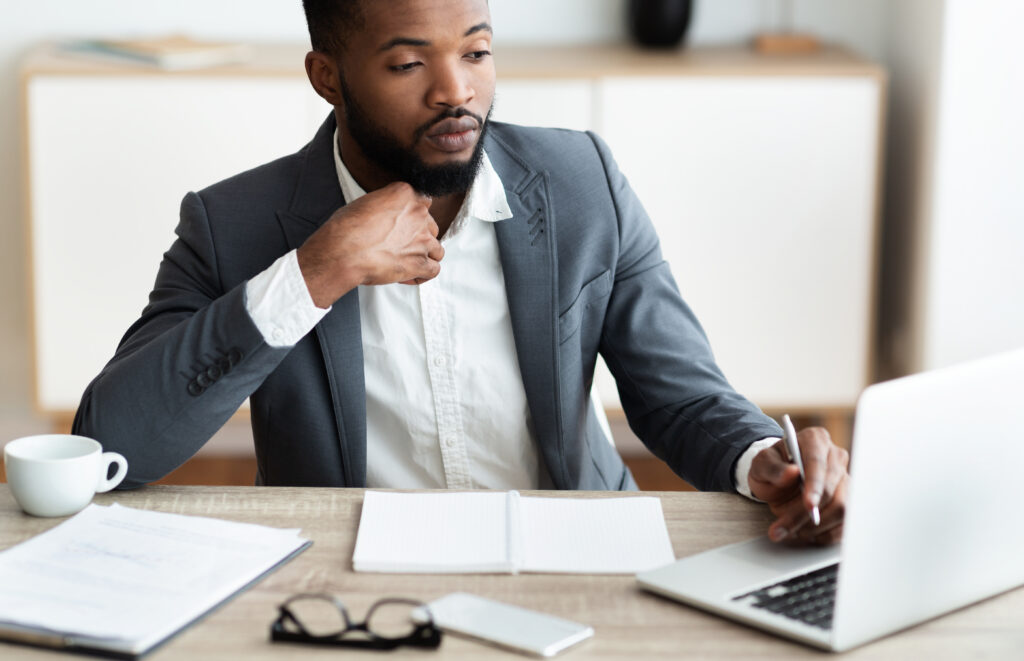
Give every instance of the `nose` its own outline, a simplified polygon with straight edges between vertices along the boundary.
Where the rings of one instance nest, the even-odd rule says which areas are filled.
[[[468,72],[458,63],[452,62],[435,68],[427,98],[427,102],[431,107],[440,108],[448,107],[455,108],[465,105],[474,98],[475,92]]]

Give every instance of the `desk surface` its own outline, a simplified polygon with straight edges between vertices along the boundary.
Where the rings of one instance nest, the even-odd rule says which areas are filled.
[[[428,601],[458,589],[592,624],[596,637],[560,657],[568,659],[625,659],[734,658],[785,659],[820,656],[819,652],[640,591],[631,577],[551,575],[409,575],[357,574],[352,571],[351,558],[362,500],[362,489],[199,487],[148,487],[136,491],[97,495],[95,502],[186,514],[204,515],[281,527],[300,527],[313,546],[249,591],[232,600],[152,654],[148,659],[245,659],[338,658],[339,651],[269,643],[267,630],[276,613],[276,605],[295,591],[327,591],[341,596],[355,614],[362,614],[373,601],[386,595],[400,595]],[[853,651],[843,657],[879,659],[1024,659],[1024,590],[1017,590]],[[756,536],[764,530],[771,516],[765,508],[729,494],[656,492],[661,499],[676,557]],[[5,549],[57,524],[63,519],[39,519],[22,514],[5,484],[0,484],[0,549]],[[438,651],[402,651],[399,656],[425,659],[519,659],[524,657],[448,635]],[[0,655],[5,661],[69,657],[60,653],[0,643]],[[397,655],[345,650],[344,658],[386,659]],[[555,495],[604,498],[621,494],[562,492]]]

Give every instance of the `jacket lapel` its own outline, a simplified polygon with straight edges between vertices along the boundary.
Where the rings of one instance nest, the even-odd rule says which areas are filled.
[[[322,352],[335,411],[335,422],[340,445],[345,485],[353,487],[365,486],[366,464],[366,432],[365,389],[358,290],[353,290],[337,301],[315,329]],[[337,178],[333,152],[333,137],[336,124],[333,114],[323,124],[309,145],[291,206],[287,211],[278,211],[278,218],[290,249],[296,249],[327,220],[344,201]]]
[[[556,343],[557,313],[556,309],[557,266],[546,174],[529,169],[515,156],[513,150],[491,132],[488,139],[487,154],[502,180],[513,217],[495,225],[519,365],[538,443],[551,477],[558,488],[568,488],[570,483],[565,467],[559,399],[558,353]]]

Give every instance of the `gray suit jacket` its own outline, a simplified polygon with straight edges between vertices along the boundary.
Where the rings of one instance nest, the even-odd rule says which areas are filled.
[[[484,147],[504,184],[514,218],[495,224],[521,373],[542,459],[557,489],[635,489],[632,476],[602,434],[588,396],[599,351],[615,376],[624,409],[634,432],[680,475],[701,489],[733,490],[732,468],[740,453],[755,439],[780,434],[777,425],[731,388],[715,364],[703,331],[678,292],[647,215],[603,143],[594,134],[496,124],[491,124]],[[284,253],[301,245],[343,202],[331,151],[335,122],[332,115],[303,150],[188,195],[183,200],[176,240],[164,257],[147,308],[123,338],[113,358],[85,391],[73,429],[126,456],[130,468],[125,487],[157,480],[192,456],[251,395],[252,423],[261,485],[364,486],[366,463],[365,393],[357,290],[342,297],[314,330],[291,349],[268,347],[245,309],[245,283]]]

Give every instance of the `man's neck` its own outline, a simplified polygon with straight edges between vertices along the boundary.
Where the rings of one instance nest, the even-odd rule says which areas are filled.
[[[367,193],[377,190],[393,182],[387,174],[366,159],[358,149],[347,147],[345,137],[339,137],[339,151],[342,161],[357,184]],[[433,198],[430,208],[430,213],[439,227],[438,239],[444,236],[456,217],[466,197],[466,192]]]
[[[443,237],[455,219],[465,200],[466,193],[458,193],[433,199],[430,208],[430,213],[439,227],[438,239]]]

